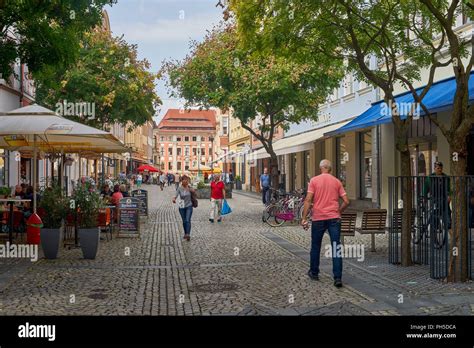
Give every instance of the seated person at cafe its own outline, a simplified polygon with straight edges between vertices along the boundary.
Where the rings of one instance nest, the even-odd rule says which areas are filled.
[[[126,188],[125,184],[121,184],[120,187],[120,192],[121,192],[123,197],[128,197],[130,196],[126,189]]]
[[[114,188],[114,192],[111,197],[111,203],[116,206],[119,204],[120,199],[124,198],[123,197],[122,193],[120,191],[120,187],[119,185],[115,185]]]
[[[103,190],[101,191],[101,195],[105,197],[109,197],[112,196],[113,192],[110,190],[110,186],[107,184],[106,183],[103,187]]]
[[[15,192],[14,190],[13,196],[14,198],[19,197],[22,199],[25,197],[25,193],[21,185],[16,185],[15,188]]]

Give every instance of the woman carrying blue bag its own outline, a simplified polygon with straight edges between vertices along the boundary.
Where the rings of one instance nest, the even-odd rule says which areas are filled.
[[[227,215],[231,213],[232,211],[226,200],[224,199],[222,204],[221,215]]]

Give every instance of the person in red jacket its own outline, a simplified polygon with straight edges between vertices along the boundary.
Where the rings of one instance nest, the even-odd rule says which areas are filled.
[[[209,221],[213,224],[217,216],[217,223],[222,221],[221,215],[222,203],[225,198],[225,187],[224,183],[220,180],[220,176],[215,174],[214,179],[211,183],[211,203],[210,216]]]

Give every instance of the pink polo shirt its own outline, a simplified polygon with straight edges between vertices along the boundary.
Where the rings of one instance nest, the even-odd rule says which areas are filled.
[[[341,217],[339,211],[339,198],[344,196],[346,193],[341,182],[337,178],[332,175],[327,173],[324,173],[312,178],[309,184],[308,191],[314,194],[313,198],[312,217],[313,221],[325,220],[339,218]]]

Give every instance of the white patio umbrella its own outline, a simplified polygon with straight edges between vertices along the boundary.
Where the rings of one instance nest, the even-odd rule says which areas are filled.
[[[119,140],[110,133],[67,119],[44,107],[35,104],[8,112],[0,116],[0,148],[16,151],[32,151],[34,160],[33,163],[33,170],[36,176],[36,161],[38,149],[45,152],[56,152],[79,153],[83,152],[106,153],[120,153],[130,151]],[[33,185],[34,192],[33,207],[36,212],[36,186],[37,178],[35,178]]]

